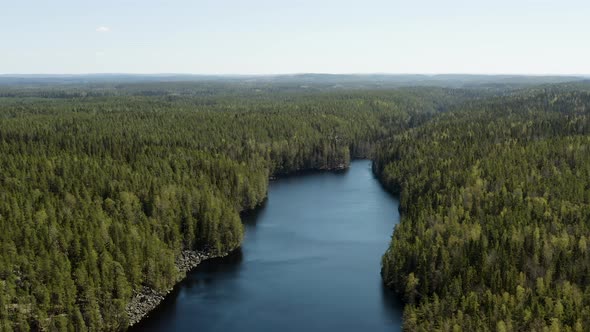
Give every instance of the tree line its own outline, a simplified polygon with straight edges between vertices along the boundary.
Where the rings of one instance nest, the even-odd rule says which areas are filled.
[[[182,250],[204,250],[214,253],[228,252],[240,245],[243,233],[239,212],[256,207],[266,198],[269,177],[309,169],[333,169],[347,166],[352,157],[370,157],[375,143],[395,132],[423,121],[424,114],[435,111],[438,101],[421,97],[417,91],[384,92],[296,93],[286,92],[246,98],[230,93],[180,96],[168,93],[135,95],[123,92],[106,96],[79,95],[66,90],[56,94],[53,87],[49,92],[30,97],[0,98],[0,299],[0,331],[53,330],[124,330],[129,323],[124,309],[135,292],[145,286],[158,290],[166,290],[176,282],[179,274],[174,261]],[[433,96],[445,96],[444,90],[424,90]],[[171,88],[165,85],[153,87],[159,91]]]
[[[244,235],[239,212],[257,207],[266,197],[269,177],[310,169],[333,169],[347,166],[352,158],[373,158],[375,172],[387,189],[400,194],[402,221],[395,229],[390,248],[383,257],[382,273],[385,284],[397,290],[407,304],[404,311],[404,329],[410,331],[450,330],[459,331],[499,330],[585,330],[590,324],[590,265],[588,257],[590,208],[589,97],[587,85],[580,83],[512,89],[502,87],[461,89],[413,88],[351,90],[289,86],[185,83],[106,84],[36,87],[0,86],[0,246],[0,331],[56,330],[124,330],[129,323],[124,309],[135,292],[145,286],[158,290],[169,289],[180,277],[174,262],[183,250],[206,250],[213,253],[225,253],[239,246]]]

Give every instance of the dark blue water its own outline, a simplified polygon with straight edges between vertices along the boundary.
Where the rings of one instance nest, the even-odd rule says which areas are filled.
[[[348,171],[337,173],[320,173],[288,177],[271,183],[268,200],[265,205],[244,219],[246,233],[242,248],[226,258],[207,261],[190,273],[187,277],[150,317],[141,322],[134,330],[163,331],[384,331],[401,331],[402,306],[389,291],[383,288],[380,277],[380,259],[388,245],[393,227],[399,220],[398,201],[383,190],[372,174],[369,161],[354,161]]]

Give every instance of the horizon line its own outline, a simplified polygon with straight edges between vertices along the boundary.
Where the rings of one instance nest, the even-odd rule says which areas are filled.
[[[96,76],[101,75],[110,76],[118,75],[141,76],[188,76],[241,77],[266,77],[289,76],[314,75],[339,76],[367,76],[372,75],[395,76],[409,76],[413,75],[418,76],[497,76],[522,76],[541,77],[545,76],[552,77],[590,77],[590,73],[586,74],[576,73],[492,73],[470,72],[448,72],[430,73],[408,72],[393,73],[389,72],[359,72],[341,73],[319,72],[295,72],[273,73],[197,73],[163,72],[88,72],[84,73],[0,73],[0,77],[44,76]]]

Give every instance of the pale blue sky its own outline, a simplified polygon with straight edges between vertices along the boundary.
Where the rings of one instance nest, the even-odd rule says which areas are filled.
[[[140,0],[2,0],[0,19],[0,73],[182,73],[205,74],[266,74],[311,72],[332,73],[465,73],[590,74],[590,0],[497,0],[491,1],[439,0],[360,0],[356,1],[338,0],[250,0],[246,1],[172,0],[166,1]]]

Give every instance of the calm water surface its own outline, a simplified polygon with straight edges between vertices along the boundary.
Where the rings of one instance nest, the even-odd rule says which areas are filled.
[[[401,331],[402,306],[389,291],[382,287],[380,276],[380,258],[388,245],[393,227],[399,221],[398,200],[383,190],[372,174],[369,161],[354,161],[348,171],[337,173],[319,173],[289,177],[271,183],[268,200],[265,205],[244,219],[246,233],[242,248],[228,257],[206,261],[189,274],[186,278],[149,317],[135,327],[136,331]]]

